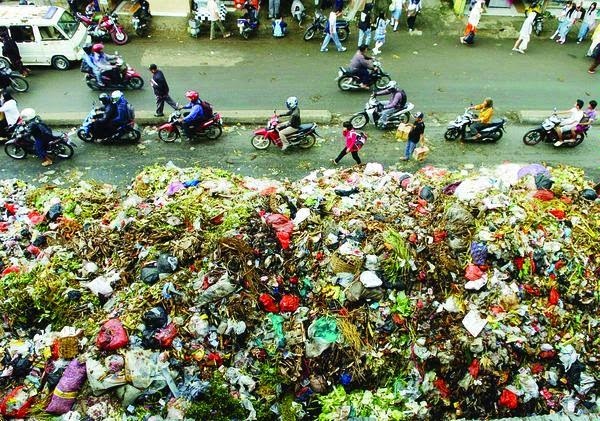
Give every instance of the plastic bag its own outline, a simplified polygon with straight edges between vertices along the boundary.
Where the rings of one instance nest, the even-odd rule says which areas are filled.
[[[533,197],[539,200],[545,201],[549,201],[553,199],[554,199],[555,195],[554,194],[551,190],[541,189],[535,193]]]
[[[156,265],[158,273],[172,273],[176,271],[178,266],[178,259],[174,256],[164,253],[159,255]]]
[[[278,214],[267,214],[265,217],[265,223],[270,226],[275,230],[277,238],[280,244],[283,249],[289,249],[290,243],[291,235],[294,229],[294,224],[289,218],[284,215]]]
[[[199,294],[197,302],[198,302],[198,305],[204,305],[222,298],[234,292],[236,288],[236,286],[230,282],[230,281],[226,273],[218,281]]]
[[[152,262],[142,267],[140,277],[143,282],[148,285],[152,285],[159,281],[159,271],[155,262]]]
[[[112,372],[109,366],[108,357],[104,365],[99,361],[89,358],[86,360],[86,367],[87,379],[94,395],[109,389],[126,384],[127,381],[123,372]],[[119,357],[123,363],[123,357],[114,355],[110,357]]]
[[[69,364],[65,370],[62,377],[54,391],[50,403],[46,408],[46,412],[59,415],[69,412],[75,402],[78,392],[84,384],[86,377],[86,363],[78,360],[74,358]]]
[[[420,189],[419,196],[422,199],[430,203],[434,201],[435,199],[434,193],[432,188],[429,186],[425,186]]]
[[[159,346],[163,348],[167,348],[172,346],[173,341],[177,335],[178,331],[177,327],[174,323],[170,323],[165,327],[159,330],[155,333],[155,337],[158,342]]]
[[[117,317],[109,320],[103,324],[96,340],[96,345],[100,350],[107,351],[112,351],[123,347],[127,345],[129,341],[127,333],[121,322]]]
[[[484,272],[480,270],[478,266],[473,264],[469,264],[466,269],[465,272],[465,278],[471,281],[474,281],[480,278],[484,275]]]
[[[168,319],[168,315],[163,307],[157,306],[148,311],[143,315],[142,320],[146,327],[152,329],[158,329],[163,327],[167,325]]]
[[[478,242],[472,242],[471,244],[470,251],[473,263],[476,265],[484,265],[487,259],[488,251],[486,245]]]
[[[278,313],[279,311],[279,306],[275,301],[275,300],[271,295],[264,293],[259,296],[259,302],[265,311],[272,313]]]
[[[546,174],[540,173],[535,176],[535,184],[537,189],[540,190],[545,189],[547,190],[552,189],[551,188],[554,183],[554,181],[549,178]]]
[[[15,418],[25,418],[28,414],[36,396],[31,396],[24,388],[24,386],[18,386],[8,393],[0,402],[0,414],[6,417]]]
[[[285,294],[281,299],[279,303],[279,308],[281,312],[293,312],[297,310],[300,304],[300,300],[298,296],[289,294]]]
[[[48,211],[47,214],[48,219],[53,222],[61,216],[62,216],[63,212],[62,207],[60,203],[56,203],[51,206]]]
[[[593,200],[597,199],[598,195],[597,196],[596,192],[592,189],[587,188],[582,191],[581,195],[584,199],[593,201]]]

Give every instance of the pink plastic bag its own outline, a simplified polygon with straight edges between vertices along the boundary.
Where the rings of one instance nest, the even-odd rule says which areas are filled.
[[[484,272],[479,269],[479,267],[473,264],[469,264],[466,269],[465,274],[465,278],[471,281],[474,281],[481,278],[483,276]]]
[[[278,214],[267,214],[264,218],[266,224],[270,226],[275,230],[277,238],[280,244],[283,249],[288,249],[290,245],[291,234],[293,233],[294,225],[292,221],[284,215]]]
[[[76,400],[77,395],[84,383],[87,375],[85,362],[74,359],[70,363],[65,370],[61,378],[52,395],[51,400],[46,409],[46,412],[59,415],[69,412]]]
[[[96,340],[96,345],[100,350],[107,351],[112,351],[123,347],[127,345],[129,341],[127,333],[121,322],[117,317],[109,320],[103,324]]]

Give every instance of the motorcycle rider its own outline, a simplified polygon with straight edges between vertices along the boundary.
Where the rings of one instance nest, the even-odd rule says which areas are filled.
[[[493,106],[493,101],[491,97],[486,97],[482,103],[477,105],[468,107],[469,110],[478,110],[479,114],[478,118],[471,120],[475,123],[471,125],[470,130],[472,136],[473,134],[473,139],[477,139],[481,137],[480,129],[481,130],[491,123],[494,111]]]
[[[181,117],[180,120],[182,122],[182,126],[184,137],[188,139],[188,140],[192,137],[191,128],[205,120],[204,112],[199,95],[198,91],[189,90],[191,91],[186,91],[185,96],[189,101],[189,103],[181,108],[184,109],[191,109],[190,113],[185,117]]]
[[[102,114],[97,118],[93,119],[92,132],[98,139],[107,137],[115,131],[115,126],[113,125],[113,121],[117,116],[117,108],[115,104],[113,104],[111,97],[106,93],[101,93],[99,96],[99,100],[103,106],[102,109]]]
[[[290,116],[290,119],[285,123],[278,125],[277,129],[283,146],[282,145],[281,151],[286,150],[290,145],[288,140],[286,136],[290,135],[298,131],[301,124],[300,111],[298,104],[298,98],[294,96],[287,98],[285,103],[288,110],[285,114],[280,114],[280,116]]]
[[[37,115],[35,110],[31,108],[26,108],[21,111],[21,118],[27,125],[27,129],[32,137],[34,138],[34,145],[36,153],[41,160],[42,158],[42,166],[47,166],[52,165],[52,161],[47,154],[47,149],[50,142],[60,137],[53,135],[52,131]]]
[[[20,115],[16,102],[8,91],[4,90],[0,97],[0,112],[4,113],[4,119],[0,123],[0,132],[7,136],[13,131],[14,127],[18,122]]]
[[[110,79],[114,83],[119,83],[121,80],[121,73],[117,67],[109,62],[117,57],[115,56],[104,53],[104,45],[101,43],[97,43],[92,46],[93,56],[93,62],[98,68],[101,74],[106,74]],[[100,86],[104,86],[103,82]]]
[[[559,125],[554,128],[556,132],[558,137],[558,141],[554,143],[554,146],[560,146],[564,143],[563,140],[563,133],[569,132],[577,126],[583,118],[584,114],[583,108],[584,104],[583,100],[577,99],[574,107],[568,110],[564,111],[557,112],[556,114],[570,114],[568,118],[563,119]]]
[[[129,116],[128,103],[121,91],[117,90],[112,92],[111,97],[113,103],[116,109],[116,116],[112,120],[112,124],[117,130],[129,122]]]
[[[89,73],[93,73],[96,78],[97,82],[99,86],[104,86],[104,82],[102,80],[102,72],[96,64],[93,59],[93,53],[91,44],[87,44],[82,47],[84,54],[82,60],[82,71]]]
[[[373,97],[390,94],[390,100],[381,102],[383,107],[377,126],[381,129],[385,128],[389,117],[397,111],[401,110],[406,106],[407,96],[404,90],[397,87],[397,81],[391,81],[386,89],[381,90],[373,93]]]
[[[369,71],[373,69],[373,59],[367,55],[368,46],[364,44],[359,46],[357,51],[352,58],[348,67],[348,69],[351,73],[359,78],[361,83],[360,86],[361,88],[368,89],[371,82],[371,72]]]
[[[594,122],[597,117],[597,110],[596,112],[597,101],[591,100],[589,103],[588,107],[584,112],[584,116],[580,121],[577,126],[571,129],[571,140],[567,141],[567,143],[575,140],[576,134],[579,132],[584,132],[585,128],[591,126]]]

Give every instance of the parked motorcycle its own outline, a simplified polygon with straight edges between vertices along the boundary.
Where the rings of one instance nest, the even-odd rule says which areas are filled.
[[[126,89],[137,90],[141,89],[144,85],[144,81],[138,72],[126,63],[118,56],[114,61],[114,65],[118,67],[122,79],[119,83],[114,81],[108,76],[103,74],[102,78],[104,82],[104,86],[100,86],[97,81],[96,77],[92,71],[89,71],[85,76],[85,81],[88,87],[93,90],[122,90]]]
[[[237,26],[239,30],[240,35],[245,39],[249,39],[250,35],[258,33],[259,24],[258,15],[257,9],[251,4],[249,0],[246,0],[243,5],[242,8],[246,10],[245,15],[241,18],[237,18]]]
[[[279,117],[276,113],[268,120],[266,127],[254,131],[254,135],[251,139],[251,143],[253,147],[259,150],[264,150],[268,148],[271,143],[280,148],[283,146],[279,133],[276,128],[279,124]],[[297,132],[287,136],[286,138],[291,146],[297,146],[303,149],[311,148],[316,143],[316,136],[320,137],[316,131],[317,123],[309,123],[307,124],[301,124]]]
[[[14,159],[24,159],[29,154],[36,155],[34,141],[26,125],[22,124],[17,126],[11,139],[7,141],[4,147],[5,154]],[[73,156],[74,152],[75,143],[71,141],[66,133],[62,133],[59,137],[49,142],[47,150],[48,155],[54,158],[69,159]]]
[[[98,41],[104,41],[112,39],[115,44],[120,45],[126,44],[128,40],[128,35],[124,30],[123,26],[118,23],[118,16],[114,13],[110,14],[106,13],[96,22],[91,18],[81,13],[77,13],[77,18],[87,26],[87,31],[93,40]]]
[[[192,134],[194,138],[199,137],[205,137],[211,140],[217,140],[222,134],[222,119],[220,113],[215,113],[210,119],[205,121],[198,125],[191,128]],[[181,112],[175,111],[170,116],[167,123],[165,123],[159,127],[158,135],[161,140],[168,143],[173,142],[181,136],[182,128],[182,124],[180,120],[182,116]]]
[[[10,86],[14,91],[19,92],[27,92],[29,88],[29,84],[26,79],[19,74],[20,73],[14,71],[8,66],[4,62],[0,61],[0,89],[5,89]]]
[[[152,17],[150,10],[150,4],[145,0],[137,0],[138,9],[132,14],[131,23],[134,30],[138,36],[146,36],[150,28],[149,24]]]
[[[338,75],[336,79],[339,89],[343,91],[358,90],[364,91],[365,89],[360,86],[361,82],[359,77],[346,68],[339,66]],[[390,83],[391,79],[388,73],[384,72],[381,66],[381,62],[377,60],[373,60],[373,68],[371,71],[370,87],[374,86],[376,88],[381,90],[387,88],[388,84]]]
[[[378,125],[382,110],[384,105],[373,96],[371,96],[365,105],[364,110],[353,115],[350,119],[351,124],[356,128],[359,129],[363,128],[367,123],[371,122],[375,125]],[[406,123],[410,120],[411,112],[414,108],[414,104],[407,102],[403,108],[390,115],[383,129],[396,127],[401,123]]]
[[[453,121],[448,124],[444,137],[448,141],[454,141],[459,139],[465,141],[490,142],[495,142],[502,138],[505,127],[506,120],[504,119],[495,120],[479,131],[481,137],[477,138],[470,135],[470,128],[476,118],[474,112],[467,107],[463,115],[459,116]]]
[[[315,37],[315,35],[320,35],[323,39],[325,36],[325,30],[327,19],[320,11],[316,11],[314,19],[312,24],[308,26],[304,34],[304,40],[308,41]],[[350,30],[348,21],[344,19],[337,19],[336,22],[336,29],[340,42],[345,42],[349,36]]]
[[[562,119],[557,114],[555,109],[553,113],[550,117],[546,118],[538,128],[530,130],[523,136],[523,142],[527,145],[532,146],[542,142],[555,144],[559,139],[555,129],[561,124]],[[571,132],[571,131],[564,132],[562,138],[564,142],[561,146],[570,147],[574,147],[582,143],[587,133],[589,126],[584,126],[583,130],[579,132],[576,132],[574,139]]]
[[[97,133],[94,129],[93,121],[101,117],[103,113],[103,108],[98,108],[93,104],[90,112],[86,117],[77,132],[77,135],[83,142],[109,143],[121,141],[134,142],[138,142],[141,137],[141,133],[134,120],[129,121],[126,125],[122,126],[112,133]]]

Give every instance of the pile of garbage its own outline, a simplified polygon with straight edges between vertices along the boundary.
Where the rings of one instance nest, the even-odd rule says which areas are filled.
[[[365,420],[436,419],[520,416],[559,412],[583,414],[600,412],[599,376],[600,206],[596,187],[578,168],[507,164],[491,169],[446,170],[426,166],[414,174],[386,170],[378,163],[350,169],[316,171],[296,182],[251,179],[215,169],[179,168],[171,164],[147,168],[135,178],[124,194],[113,186],[78,180],[67,188],[37,187],[15,180],[0,181],[0,278],[2,323],[0,327],[0,414],[7,418],[82,420],[132,419],[299,420]]]

